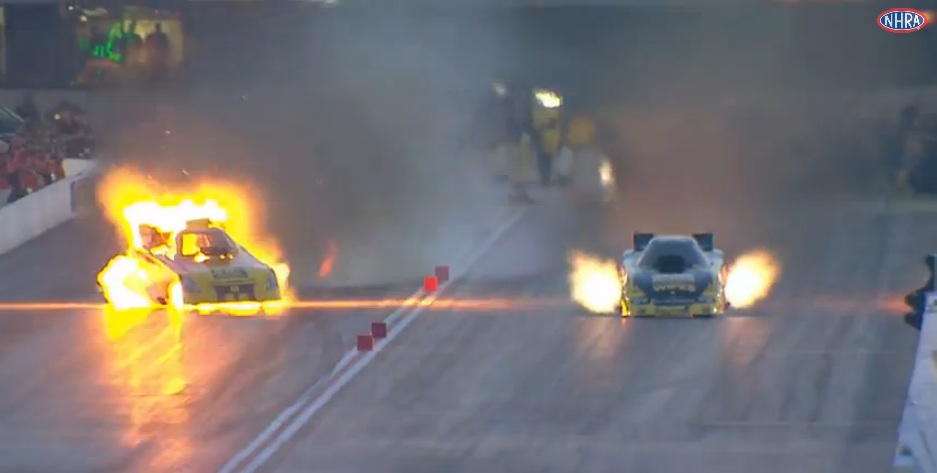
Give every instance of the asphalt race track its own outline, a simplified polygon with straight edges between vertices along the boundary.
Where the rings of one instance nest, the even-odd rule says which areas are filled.
[[[598,248],[607,244],[589,218],[561,220],[563,213],[549,206],[532,208],[519,231],[513,233],[482,261],[459,292],[473,296],[528,296],[557,303],[551,308],[497,313],[425,313],[266,465],[271,472],[481,472],[485,471],[668,472],[699,471],[738,472],[877,472],[889,469],[916,337],[890,306],[904,288],[919,282],[918,261],[937,230],[929,216],[887,213],[868,206],[814,203],[789,205],[724,221],[724,248],[732,253],[759,241],[783,256],[787,270],[774,295],[762,308],[715,320],[621,320],[586,315],[560,300],[565,293],[563,252],[569,245]],[[632,221],[638,224],[654,217],[633,208]]]
[[[923,277],[920,260],[937,234],[932,215],[882,210],[871,205],[791,204],[721,219],[718,240],[729,255],[758,245],[772,249],[786,265],[774,295],[758,308],[716,320],[622,320],[584,314],[567,301],[565,251],[573,247],[608,253],[639,225],[652,221],[652,209],[624,208],[627,222],[617,225],[588,210],[576,218],[567,204],[553,199],[530,208],[522,220],[484,257],[452,294],[475,297],[524,297],[537,303],[499,312],[435,310],[425,312],[270,459],[262,471],[358,473],[362,472],[605,471],[846,472],[884,471],[890,465],[914,347],[914,332],[902,323],[894,300]],[[298,311],[278,319],[200,317],[172,320],[162,312],[136,319],[87,310],[5,311],[0,322],[0,471],[34,472],[167,471],[213,472],[248,443],[302,391],[335,363],[353,339],[379,312]],[[92,277],[113,249],[106,226],[92,220],[72,222],[0,259],[5,272],[0,294],[6,300],[97,300]]]
[[[0,471],[33,472],[193,472],[212,471],[303,389],[327,371],[379,312],[294,311],[281,318],[190,317],[173,321],[166,313],[112,315],[97,309],[57,310],[3,311],[0,317],[0,424]],[[69,301],[100,302],[93,277],[116,249],[107,224],[92,220],[70,222],[0,259],[0,267],[6,268],[1,291],[4,301]],[[346,297],[374,297],[397,294],[391,289],[339,294]],[[412,287],[400,288],[401,295],[410,295]]]

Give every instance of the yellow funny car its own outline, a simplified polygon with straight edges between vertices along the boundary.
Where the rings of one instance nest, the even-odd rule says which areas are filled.
[[[279,280],[273,268],[261,261],[232,239],[221,225],[206,219],[186,221],[185,228],[179,231],[162,231],[154,226],[140,225],[138,229],[139,243],[130,249],[127,254],[113,259],[99,277],[99,284],[108,301],[115,306],[132,307],[169,305],[181,308],[243,303],[262,303],[281,300],[282,294]]]
[[[620,307],[622,316],[675,316],[708,317],[723,313],[729,306],[724,289],[728,271],[721,251],[713,248],[713,234],[705,233],[683,236],[657,236],[645,233],[635,233],[633,248],[625,252],[620,265],[620,280],[622,288]]]

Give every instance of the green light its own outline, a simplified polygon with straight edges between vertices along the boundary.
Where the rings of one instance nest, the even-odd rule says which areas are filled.
[[[121,22],[117,21],[110,26],[107,42],[104,44],[96,44],[91,48],[90,40],[79,40],[79,46],[84,50],[91,49],[91,55],[96,58],[105,58],[117,63],[123,62],[123,55],[121,54],[117,45],[121,43],[123,39],[123,34]]]
[[[119,50],[120,49],[114,46],[122,43],[124,34],[121,21],[116,21],[111,26],[108,37],[107,50],[108,57],[111,61],[119,63],[123,58]]]

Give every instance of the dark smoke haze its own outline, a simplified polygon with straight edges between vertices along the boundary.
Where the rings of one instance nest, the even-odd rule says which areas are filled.
[[[301,283],[312,283],[328,241],[337,242],[339,267],[326,282],[379,284],[412,281],[473,237],[473,223],[505,207],[505,191],[492,185],[490,160],[461,146],[471,118],[493,77],[507,77],[561,89],[571,109],[586,109],[601,118],[603,145],[617,165],[629,210],[615,209],[610,221],[660,231],[714,230],[718,227],[743,228],[749,215],[786,211],[791,200],[869,193],[874,155],[854,148],[855,113],[862,96],[856,76],[872,77],[869,34],[880,33],[864,15],[840,16],[843,31],[830,33],[788,12],[747,11],[666,14],[654,9],[545,10],[535,11],[330,11],[304,23],[295,18],[281,18],[282,25],[245,38],[230,32],[232,55],[227,62],[242,65],[223,80],[203,78],[186,96],[161,99],[172,106],[180,167],[254,181],[262,190],[272,230],[281,237]]]

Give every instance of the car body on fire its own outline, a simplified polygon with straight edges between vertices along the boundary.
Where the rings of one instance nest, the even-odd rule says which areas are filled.
[[[187,221],[185,229],[177,232],[161,232],[156,228],[144,225],[139,227],[140,247],[131,248],[129,255],[137,259],[148,276],[145,281],[146,287],[142,289],[158,304],[186,305],[215,304],[238,302],[258,302],[277,301],[281,299],[281,290],[275,271],[233,240],[223,227],[207,219]]]
[[[633,239],[633,249],[625,251],[620,264],[621,300],[621,316],[676,316],[709,317],[723,313],[728,307],[725,292],[725,283],[728,272],[722,251],[713,248],[713,235],[709,233],[694,234],[690,236],[657,236],[647,233],[635,233]]]

